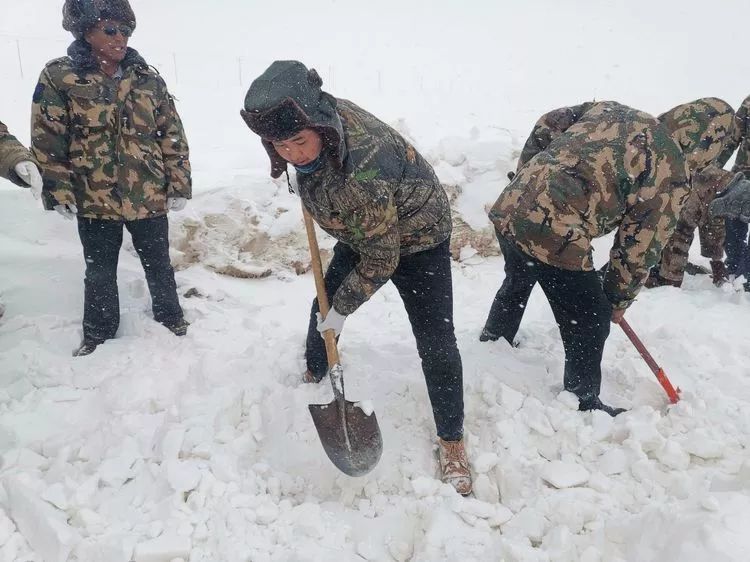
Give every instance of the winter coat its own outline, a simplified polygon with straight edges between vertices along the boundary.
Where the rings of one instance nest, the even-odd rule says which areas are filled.
[[[740,172],[744,173],[746,178],[750,180],[750,95],[742,103],[735,115],[733,133],[731,141],[725,149],[722,158],[722,164],[726,163],[734,152],[739,148],[732,171],[735,173]]]
[[[20,186],[25,187],[29,186],[19,178],[14,169],[16,165],[23,161],[34,161],[31,154],[14,136],[10,134],[6,126],[0,121],[0,177],[7,179]]]
[[[85,42],[76,40],[68,51],[70,56],[53,60],[44,67],[33,97],[32,116],[32,150],[43,169],[45,207],[50,210],[54,205],[68,203],[77,205],[79,217],[128,221],[165,215],[167,197],[191,198],[191,178],[188,147],[182,124],[163,79],[133,49],[129,49],[121,65],[122,79],[111,78],[100,71]]]
[[[338,99],[337,112],[343,127],[345,150],[342,169],[328,163],[313,174],[297,174],[299,194],[305,207],[325,231],[357,252],[361,258],[355,269],[345,280],[333,298],[333,307],[342,314],[352,313],[390,279],[398,265],[400,257],[431,249],[450,238],[452,224],[450,208],[446,194],[429,163],[396,131],[350,101]]]
[[[666,127],[650,115],[609,100],[553,110],[538,121],[522,152],[516,175],[491,209],[489,216],[499,233],[516,244],[521,250],[547,264],[567,270],[593,270],[592,240],[617,229],[604,284],[605,294],[615,308],[625,308],[632,303],[674,229],[682,207],[690,191],[690,169],[701,170],[720,150],[708,137],[715,139],[725,134],[720,123],[697,117],[697,131],[709,133],[697,140],[708,144],[702,149],[687,144],[681,148]],[[682,140],[694,143],[693,136],[684,134]]]

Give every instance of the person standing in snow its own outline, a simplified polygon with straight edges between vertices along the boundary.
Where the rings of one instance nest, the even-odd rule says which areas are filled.
[[[22,187],[29,187],[35,199],[39,199],[42,191],[42,179],[38,168],[31,154],[14,136],[10,134],[6,125],[0,121],[0,176]],[[0,317],[2,317],[5,311],[4,305],[0,301]]]
[[[43,169],[45,208],[77,220],[86,265],[83,340],[73,356],[88,355],[106,340],[114,337],[119,325],[119,303],[117,281],[117,265],[124,227],[128,229],[143,266],[152,300],[154,318],[178,336],[186,335],[188,324],[179,303],[174,275],[169,256],[167,211],[181,211],[192,194],[188,146],[180,119],[163,79],[136,51],[126,46],[136,24],[135,16],[127,0],[66,0],[63,9],[63,27],[75,36],[66,57],[56,59],[45,65],[34,93],[32,109],[32,152]]]
[[[495,298],[479,340],[496,340],[502,337],[512,344],[534,284],[540,284],[551,305],[565,348],[564,388],[578,396],[580,411],[600,409],[614,416],[625,410],[608,406],[600,401],[601,361],[610,321],[618,323],[631,305],[674,230],[679,214],[690,193],[690,178],[715,160],[732,125],[732,114],[714,100],[702,100],[708,106],[692,113],[681,114],[678,120],[662,123],[648,114],[612,101],[586,103],[549,112],[537,122],[521,153],[516,174],[489,212],[505,259],[505,279]],[[593,267],[592,240],[617,229],[603,285]]]
[[[726,263],[728,274],[737,277],[745,276],[744,289],[750,292],[750,245],[748,239],[748,223],[728,215],[722,215],[726,217],[726,236],[724,248],[727,256]],[[727,160],[732,152],[739,147],[732,172],[743,174],[745,179],[750,180],[750,95],[742,103],[735,116],[732,146],[728,149]]]
[[[430,165],[400,134],[352,102],[335,98],[322,90],[320,76],[297,61],[276,61],[250,85],[241,115],[251,130],[260,136],[271,162],[271,176],[277,178],[287,171],[287,163],[295,168],[301,202],[321,228],[338,240],[324,280],[332,306],[327,318],[320,320],[317,299],[313,301],[306,344],[307,382],[319,382],[326,372],[327,362],[322,332],[332,329],[340,335],[345,319],[360,308],[378,289],[391,280],[401,295],[417,344],[437,429],[442,478],[462,494],[469,494],[472,483],[463,441],[463,405],[462,364],[454,333],[451,264],[449,249],[452,224],[447,196]]]
[[[724,138],[721,153],[707,167],[692,176],[692,190],[682,209],[674,233],[664,248],[660,261],[651,271],[645,285],[650,288],[664,285],[681,286],[688,261],[688,253],[693,241],[695,229],[699,229],[701,255],[710,259],[711,270],[714,283],[717,287],[727,280],[727,273],[723,259],[724,253],[724,219],[710,217],[708,211],[709,205],[720,191],[724,191],[734,175],[723,168],[736,146],[733,139],[734,124],[729,133]],[[666,124],[668,128],[675,130],[681,125],[690,127],[692,120],[688,117],[692,112],[701,111],[734,115],[734,110],[725,102],[712,97],[680,105],[659,116],[659,121]]]

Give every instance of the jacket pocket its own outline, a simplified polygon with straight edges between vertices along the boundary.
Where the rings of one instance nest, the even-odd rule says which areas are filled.
[[[110,138],[113,134],[114,126],[113,112],[115,107],[105,101],[101,87],[97,85],[76,85],[68,91],[71,126],[71,138],[69,155],[73,168],[81,168],[89,170],[99,168],[112,159]]]

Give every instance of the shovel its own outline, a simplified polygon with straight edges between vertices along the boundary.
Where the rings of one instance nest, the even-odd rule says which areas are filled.
[[[343,373],[337,348],[335,332],[331,329],[323,332],[329,369],[328,373],[333,390],[334,400],[327,404],[310,404],[309,409],[324,450],[333,464],[344,473],[350,476],[362,476],[371,471],[379,461],[383,447],[381,434],[375,414],[370,409],[345,399]],[[324,319],[330,310],[326,293],[320,254],[312,218],[303,205],[303,215],[309,243],[319,306],[321,313]]]
[[[630,326],[628,322],[623,319],[619,322],[620,326],[654,374],[667,395],[671,403],[675,404],[680,400],[679,393],[681,392],[679,388],[675,389],[671,383],[663,369],[659,366]]]

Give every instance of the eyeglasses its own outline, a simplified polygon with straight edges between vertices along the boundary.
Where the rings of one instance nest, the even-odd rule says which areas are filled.
[[[102,28],[102,32],[109,36],[115,36],[119,31],[124,37],[128,38],[133,34],[133,30],[130,26],[124,25],[116,26],[109,25]]]

